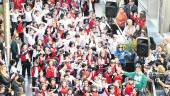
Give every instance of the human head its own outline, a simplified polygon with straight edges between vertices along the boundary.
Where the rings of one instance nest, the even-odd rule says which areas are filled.
[[[132,6],[134,5],[134,0],[129,0],[129,5]]]
[[[28,46],[26,43],[25,44],[24,43],[22,47],[23,51],[27,50]]]
[[[165,53],[161,53],[159,56],[159,60],[162,61],[164,61],[166,58],[166,54]]]
[[[121,44],[117,46],[117,50],[122,51],[124,50],[123,44],[122,46]]]
[[[13,58],[11,61],[10,59],[10,63],[12,66],[16,66],[16,62]]]
[[[30,11],[31,7],[30,9],[30,6],[26,6],[26,10],[29,11]]]
[[[108,88],[108,90],[110,94],[114,94],[115,90],[114,92],[114,85],[109,85]]]
[[[125,12],[123,7],[120,7],[119,10],[120,13],[124,13]]]
[[[92,88],[92,92],[96,92],[97,91],[97,87],[93,85]]]
[[[133,84],[134,83],[132,78],[129,78],[128,82],[130,83],[128,84]]]
[[[52,85],[56,84],[56,82],[55,78],[53,78],[52,77],[51,82]]]
[[[0,75],[4,75],[4,73],[7,73],[7,67],[4,65],[0,65]]]
[[[142,72],[142,66],[140,64],[136,64],[136,72],[138,73]]]
[[[128,19],[127,22],[129,26],[133,25],[133,21],[130,19]]]

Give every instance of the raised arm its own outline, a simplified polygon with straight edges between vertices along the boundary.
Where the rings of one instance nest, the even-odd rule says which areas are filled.
[[[30,28],[34,30],[35,31],[39,31],[39,29],[34,27],[30,25],[28,25],[27,28]]]

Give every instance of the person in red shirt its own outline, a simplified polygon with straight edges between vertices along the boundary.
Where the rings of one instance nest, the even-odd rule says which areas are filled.
[[[132,14],[131,12],[131,18],[134,22],[135,23],[139,25],[142,29],[145,28],[146,24],[146,16],[144,11],[142,11],[138,14],[136,13]]]
[[[124,91],[125,93],[125,95],[134,96],[135,96],[134,89],[134,84],[132,79],[130,77]]]
[[[133,15],[133,13],[130,13],[130,17],[133,21],[135,24],[136,25],[138,21],[138,13],[136,11]]]
[[[91,65],[93,61],[94,63],[95,59],[95,58],[93,54],[92,55],[93,50],[90,48],[88,52],[88,55],[86,57],[87,61],[87,65]]]
[[[99,96],[97,89],[97,87],[96,86],[92,86],[92,96]]]
[[[24,32],[23,34],[24,28],[23,23],[21,17],[22,16],[18,16],[17,20],[18,18],[17,31],[22,42],[24,42]]]
[[[28,48],[28,45],[27,44],[23,44],[21,51],[20,58],[21,58],[22,70],[22,75],[25,79],[25,71],[27,70],[28,77],[30,77],[30,71],[31,65],[30,60],[30,56]]]
[[[46,78],[49,80],[52,78],[56,77],[56,67],[55,69],[53,60],[50,60],[49,62],[49,66],[47,67],[46,74]]]
[[[50,42],[49,41],[53,39],[51,33],[51,26],[48,26],[45,33],[44,38],[44,45],[46,45]]]
[[[52,45],[51,52],[52,58],[56,60],[57,58],[57,52],[56,43],[53,43]]]
[[[115,72],[114,81],[118,81],[122,84],[123,83],[123,79],[122,74],[121,75],[118,71],[116,74]]]
[[[14,4],[12,5],[14,5],[14,9],[17,9],[21,10],[23,8],[22,5],[25,1],[26,0],[12,0]]]
[[[38,60],[36,59],[34,63],[34,66],[32,68],[32,86],[35,87],[35,85],[39,82],[35,82],[38,80],[38,75],[41,70],[40,66],[38,66]]]
[[[41,71],[42,69],[45,74],[45,66],[44,62],[45,58],[42,53],[41,55],[40,53],[39,59],[38,57],[38,61],[39,65],[38,63],[39,67],[40,65]]]
[[[41,96],[48,96],[48,92],[49,93],[47,89],[47,85],[46,84],[42,84],[41,92]]]
[[[115,93],[114,91],[115,96],[121,96],[121,89],[120,85],[121,87],[120,81],[115,81],[114,83],[114,87]]]
[[[143,11],[142,10],[139,14],[138,19],[138,24],[141,28],[145,28],[146,19],[146,15],[144,14],[147,14]]]
[[[105,79],[106,77],[107,84],[109,84],[113,83],[113,76],[111,71],[112,71],[110,67],[109,67],[107,71],[104,75]]]
[[[89,22],[89,28],[91,29],[95,26],[95,22],[96,16],[94,14],[93,18],[92,16]]]
[[[60,84],[62,84],[61,89],[58,91],[63,95],[61,96],[68,94],[69,89],[68,91],[67,81],[64,81]]]

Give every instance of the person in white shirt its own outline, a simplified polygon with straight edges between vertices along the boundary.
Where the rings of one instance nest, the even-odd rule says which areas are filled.
[[[43,5],[42,0],[35,0],[35,9],[41,12],[43,7]]]
[[[133,21],[130,19],[128,19],[127,22],[128,25],[124,28],[123,32],[123,36],[124,35],[128,38],[132,38],[133,33],[137,30],[136,29],[134,25],[133,26]]]
[[[26,6],[26,10],[23,4],[24,11],[25,19],[26,26],[31,24],[32,20],[32,14],[34,10],[34,8],[32,9],[31,10],[30,6]],[[28,33],[28,28],[26,28],[26,33]]]
[[[36,10],[35,12],[34,10],[32,16],[33,14],[33,21],[38,24],[42,23],[42,19],[43,15],[39,12],[41,11]]]
[[[12,9],[10,13],[11,17],[11,26],[12,24],[11,36],[13,36],[15,31],[17,27],[17,25],[18,19],[17,19],[19,15],[20,15],[22,14],[18,12],[18,9],[14,9],[16,10]]]
[[[33,35],[34,41],[35,43],[35,38],[38,34],[38,39],[43,40],[43,37],[45,33],[46,29],[48,25],[49,24],[43,23],[41,23],[39,27],[40,28],[36,28],[32,26],[26,26],[34,30],[35,31],[37,32],[34,34]],[[28,37],[27,36],[27,38],[28,38]]]
[[[17,65],[15,61],[16,60],[11,60],[10,63],[11,63],[10,74],[14,74],[12,73],[17,74],[18,72]]]

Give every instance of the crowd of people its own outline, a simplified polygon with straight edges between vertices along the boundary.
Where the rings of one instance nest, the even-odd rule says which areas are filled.
[[[32,81],[32,96],[146,96],[150,93],[147,87],[149,81],[154,81],[161,85],[162,87],[169,88],[170,72],[169,74],[170,66],[170,53],[168,49],[170,46],[170,42],[169,38],[164,38],[161,45],[157,45],[155,49],[149,51],[149,57],[144,58],[144,62],[141,63],[139,58],[136,54],[136,49],[134,48],[131,52],[127,48],[127,41],[134,43],[138,37],[142,37],[149,38],[146,23],[146,15],[145,11],[138,12],[134,0],[129,0],[129,3],[123,6],[120,6],[119,10],[115,19],[108,22],[107,17],[96,17],[95,11],[101,11],[96,9],[95,8],[95,0],[21,0],[13,0],[13,6],[10,13],[11,17],[11,58],[9,66],[5,66],[4,54],[3,48],[1,49],[0,60],[1,63],[0,68],[0,93],[3,96],[23,96],[25,91],[24,86],[24,81],[26,78]],[[0,34],[0,45],[2,45],[4,36],[2,32]],[[21,62],[22,70],[21,74],[17,68],[20,64]],[[118,34],[118,29],[122,30],[122,35]],[[158,75],[163,74],[165,78],[163,79]],[[115,29],[112,28],[112,25],[116,25]],[[165,94],[169,94],[168,90]],[[167,70],[166,74],[163,73]],[[128,66],[129,62],[131,66]]]

